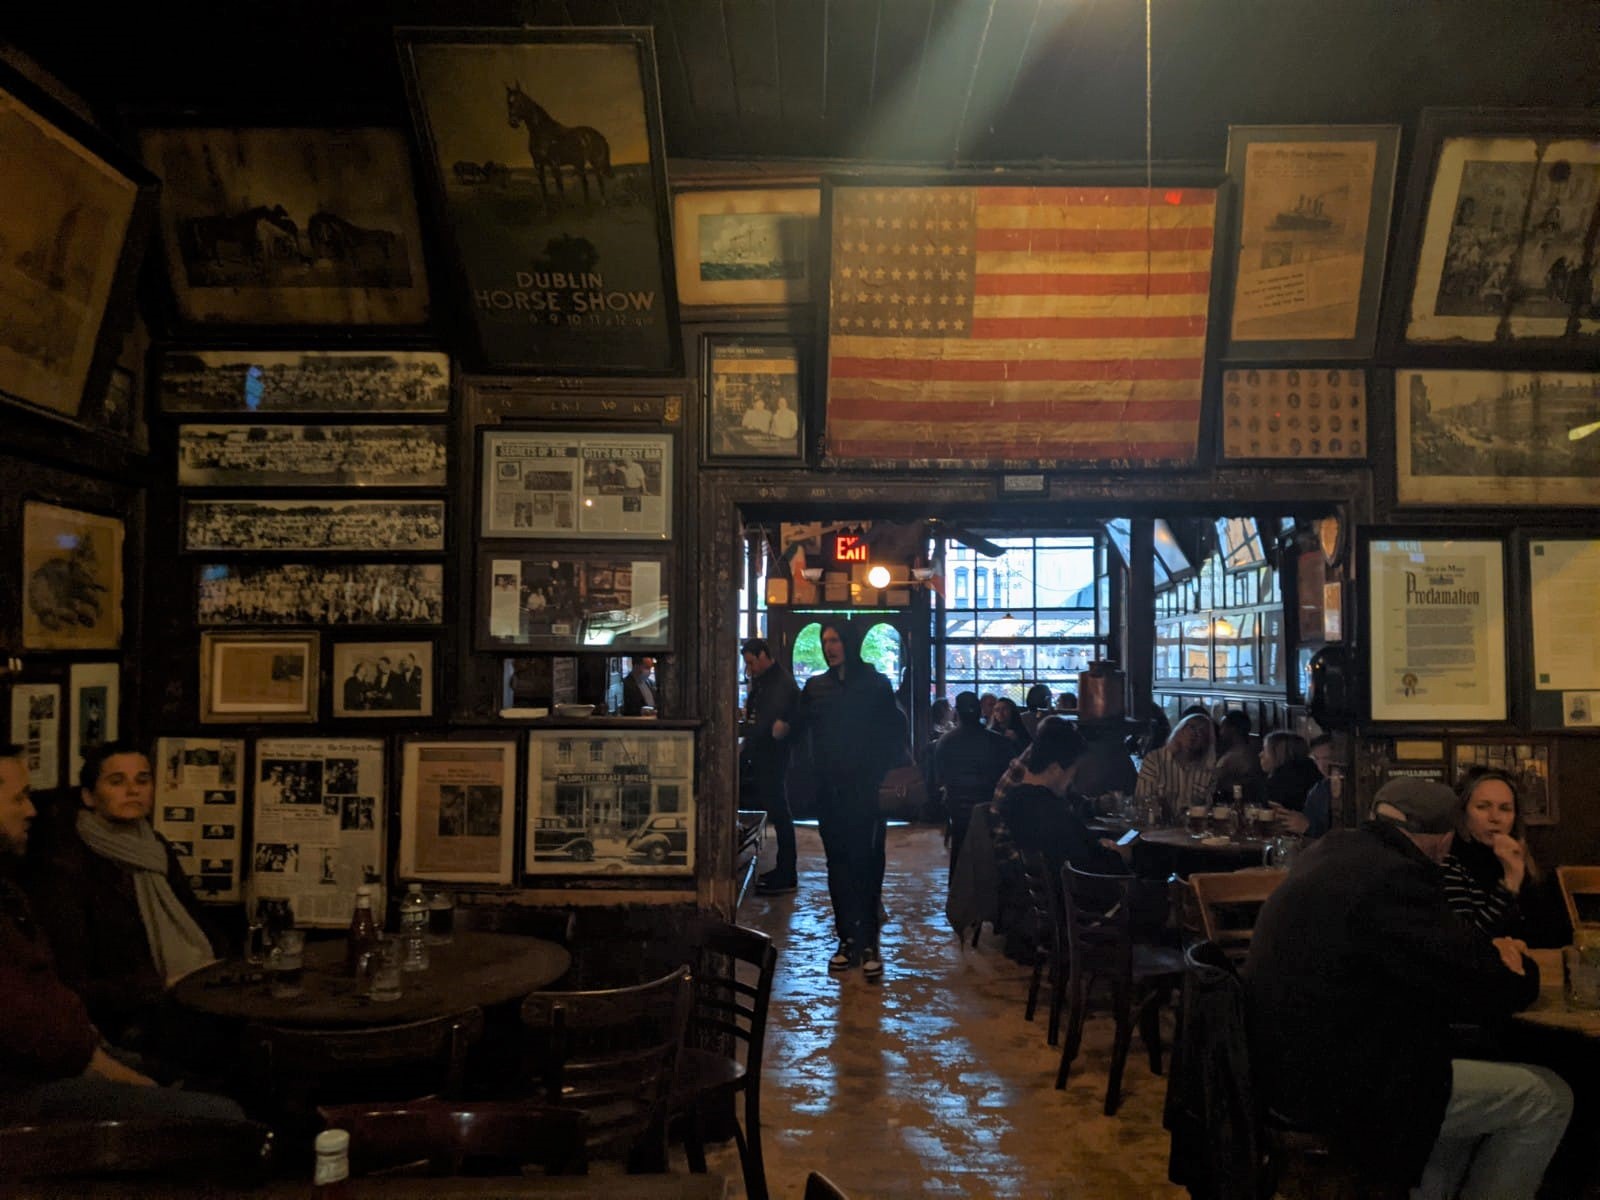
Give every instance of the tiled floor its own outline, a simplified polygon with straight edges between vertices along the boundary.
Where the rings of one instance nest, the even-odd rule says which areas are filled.
[[[761,1096],[767,1176],[775,1200],[801,1197],[807,1172],[819,1169],[853,1197],[953,1196],[1126,1198],[1181,1197],[1186,1193],[1166,1182],[1167,1137],[1159,1125],[1166,1079],[1152,1076],[1137,1037],[1126,1069],[1123,1106],[1113,1119],[1101,1114],[1111,1039],[1110,1017],[1092,1017],[1066,1091],[1052,1089],[1058,1052],[1045,1043],[1045,1011],[1031,1024],[1022,1019],[1028,972],[1005,957],[987,929],[977,950],[961,946],[944,918],[947,855],[937,831],[920,826],[890,829],[884,899],[891,917],[881,940],[887,968],[882,983],[868,983],[857,970],[835,977],[825,967],[835,944],[820,842],[814,829],[800,828],[801,878],[798,893],[773,899],[750,894],[739,912],[741,922],[768,931],[780,949]],[[739,1179],[737,1153],[731,1141],[713,1154],[712,1168]]]

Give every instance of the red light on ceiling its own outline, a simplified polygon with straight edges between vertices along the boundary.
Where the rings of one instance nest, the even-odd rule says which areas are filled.
[[[1169,190],[1164,193],[1164,201],[1170,205],[1181,205],[1183,198],[1183,192],[1178,190]]]

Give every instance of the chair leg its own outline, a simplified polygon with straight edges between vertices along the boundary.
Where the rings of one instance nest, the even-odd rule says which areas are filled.
[[[1139,1029],[1148,1053],[1151,1072],[1159,1077],[1162,1073],[1162,1058],[1163,1050],[1160,1029],[1160,1016],[1162,1008],[1170,998],[1170,989],[1162,985],[1145,997],[1139,1011]]]
[[[982,923],[978,922],[973,927],[971,941],[972,948],[976,949],[979,944],[979,940],[982,929]]]
[[[746,1090],[745,1127],[743,1131],[735,1130],[742,1164],[747,1200],[768,1200],[768,1191],[765,1173],[761,1139],[759,1096],[754,1090]]]
[[[691,1103],[683,1115],[683,1141],[687,1160],[691,1173],[704,1174],[708,1171],[704,1150],[704,1130],[699,1103]]]
[[[1122,1078],[1133,1032],[1134,1016],[1132,1010],[1132,997],[1126,985],[1118,984],[1114,998],[1114,1007],[1116,1023],[1113,1048],[1104,1107],[1105,1116],[1114,1116],[1120,1104]]]
[[[1032,1022],[1035,1017],[1040,989],[1044,962],[1043,955],[1036,951],[1025,1007],[1025,1020]]]
[[[1049,1027],[1047,1037],[1047,1045],[1057,1046],[1067,979],[1066,973],[1063,967],[1063,956],[1058,953],[1052,957],[1049,979],[1051,987]]]
[[[1065,1087],[1070,1066],[1079,1052],[1088,999],[1088,980],[1075,976],[1069,981],[1071,993],[1067,1032],[1062,1048],[1055,1084],[1057,1091]]]

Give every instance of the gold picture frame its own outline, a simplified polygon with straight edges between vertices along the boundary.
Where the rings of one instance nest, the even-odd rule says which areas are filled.
[[[30,500],[24,504],[23,537],[22,624],[24,648],[32,650],[109,650],[120,646],[122,627],[124,525],[120,519]]]
[[[820,222],[820,187],[686,191],[673,196],[673,244],[680,303],[685,306],[734,307],[799,305],[811,302],[813,273]]]
[[[201,670],[199,716],[201,723],[313,722],[317,719],[320,684],[320,634],[313,632],[289,632],[278,634],[210,632],[201,634]]]

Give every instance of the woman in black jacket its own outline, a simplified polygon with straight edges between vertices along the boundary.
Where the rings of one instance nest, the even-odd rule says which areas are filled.
[[[1528,848],[1516,782],[1510,774],[1497,769],[1473,767],[1464,772],[1456,787],[1461,803],[1456,840],[1442,866],[1447,899],[1454,913],[1490,937],[1515,936],[1535,945],[1556,946],[1567,944],[1570,932],[1544,876]]]

